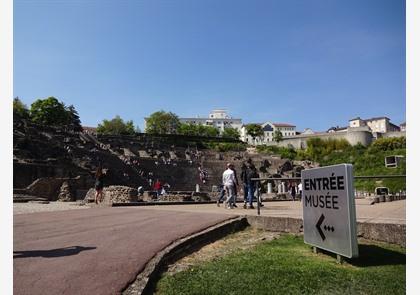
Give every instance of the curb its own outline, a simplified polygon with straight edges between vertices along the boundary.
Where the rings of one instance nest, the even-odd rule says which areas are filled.
[[[170,205],[187,205],[208,204],[216,204],[217,202],[216,200],[212,200],[210,201],[141,201],[125,202],[113,203],[109,206],[114,207],[122,207],[141,206],[149,206]],[[269,202],[290,201],[288,200],[264,200],[264,204],[266,202]],[[244,200],[240,199],[237,199],[238,202],[242,202]]]
[[[125,295],[140,294],[148,294],[152,292],[161,272],[162,267],[171,262],[178,260],[203,246],[219,239],[227,235],[242,229],[248,226],[247,219],[243,216],[239,216],[215,225],[192,235],[183,238],[174,242],[156,254],[139,273],[134,281],[129,283],[121,293]]]
[[[357,237],[370,240],[394,244],[404,247],[406,246],[406,225],[404,224],[381,223],[365,222],[357,222]],[[303,234],[303,220],[298,218],[284,217],[256,216],[245,215],[250,226],[263,230],[297,234]]]

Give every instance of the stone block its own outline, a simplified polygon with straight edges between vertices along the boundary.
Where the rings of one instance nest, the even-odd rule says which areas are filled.
[[[139,150],[138,153],[139,153],[139,157],[142,158],[148,158],[151,156],[144,150]]]

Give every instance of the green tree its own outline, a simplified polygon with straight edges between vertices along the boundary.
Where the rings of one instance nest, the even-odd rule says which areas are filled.
[[[13,101],[13,116],[17,116],[24,119],[28,119],[29,117],[29,111],[26,105],[22,103],[22,102],[17,96]]]
[[[187,135],[198,135],[198,130],[197,125],[196,125],[189,123],[181,123],[179,126],[178,130],[178,134]]]
[[[317,137],[315,137],[307,140],[307,147],[306,152],[310,158],[316,161],[317,161],[322,158],[323,153],[325,150],[325,146],[324,142],[321,138]]]
[[[238,130],[234,128],[228,127],[229,128],[225,128],[222,134],[222,137],[227,138],[233,138],[239,140],[240,136],[240,134]]]
[[[178,116],[171,112],[166,112],[162,110],[150,115],[146,120],[146,133],[159,134],[176,134],[180,126],[180,122]]]
[[[215,137],[219,135],[219,130],[213,126],[197,125],[189,123],[181,123],[179,127],[177,132],[178,134],[196,136]]]
[[[256,124],[249,124],[245,126],[247,134],[251,136],[255,143],[255,139],[258,138],[262,137],[264,134],[264,132],[261,126],[262,125]]]
[[[283,135],[281,131],[280,130],[276,130],[274,133],[274,134],[273,138],[275,142],[279,143],[283,138]]]
[[[70,107],[66,107],[67,115],[67,125],[71,130],[78,131],[82,131],[81,123],[79,115],[77,111],[73,105],[68,106]]]
[[[216,137],[220,135],[219,130],[218,128],[212,126],[198,125],[198,135],[202,136],[211,137]]]
[[[59,126],[63,126],[67,124],[69,116],[68,115],[67,110],[63,102],[59,102],[55,97],[49,97],[45,99],[39,99],[32,103],[30,111],[30,116],[33,122],[44,125]]]
[[[124,121],[118,114],[116,117],[110,120],[103,120],[102,124],[98,124],[97,129],[97,134],[112,135],[133,135],[135,134],[135,130],[134,125],[132,120],[125,122]]]

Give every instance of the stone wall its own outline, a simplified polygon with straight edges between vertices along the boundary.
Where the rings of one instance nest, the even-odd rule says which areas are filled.
[[[361,238],[399,245],[405,248],[406,244],[406,225],[404,224],[369,223],[365,222],[357,222],[357,234],[358,238]],[[246,216],[248,223],[253,227],[269,231],[275,231],[298,234],[303,234],[303,219],[284,217],[256,216]]]
[[[400,131],[398,132],[389,132],[381,134],[381,137],[389,138],[392,137],[405,137],[406,135],[406,131]]]
[[[243,151],[227,152],[217,152],[202,148],[202,140],[219,141],[225,141],[221,138],[208,138],[185,136],[163,136],[144,134],[139,134],[135,136],[102,136],[96,137],[81,133],[69,133],[58,128],[51,128],[27,124],[14,124],[14,189],[25,188],[37,179],[48,178],[52,182],[48,186],[43,179],[37,186],[30,191],[34,194],[45,196],[52,200],[57,199],[63,184],[62,178],[71,178],[78,175],[91,180],[90,184],[75,189],[82,190],[87,190],[93,186],[93,176],[97,167],[101,165],[108,172],[104,181],[105,186],[120,185],[135,188],[143,186],[144,190],[151,190],[149,179],[153,181],[160,180],[163,184],[167,182],[170,186],[170,191],[195,191],[198,183],[202,192],[210,192],[221,184],[221,178],[228,162],[234,163],[239,175],[242,164],[248,157],[252,158],[258,169],[265,169],[260,176],[266,177],[277,173],[281,158],[248,153]],[[200,166],[209,173],[205,183],[201,182],[198,168]],[[68,187],[63,187],[62,199],[69,199],[68,191],[72,191],[73,184],[69,182]],[[268,166],[262,163],[269,163]]]
[[[296,149],[303,149],[307,148],[307,140],[311,138],[332,139],[346,139],[351,145],[355,145],[359,143],[367,147],[373,140],[373,136],[371,132],[364,130],[359,130],[356,128],[348,128],[352,130],[341,132],[322,133],[303,135],[299,135],[292,137],[286,137],[278,143],[274,142],[267,143],[267,145],[274,145],[286,147],[292,146]]]
[[[51,201],[55,201],[59,200],[60,192],[68,191],[65,198],[62,193],[62,200],[71,201],[76,200],[77,190],[84,189],[93,185],[93,180],[88,179],[79,176],[74,178],[60,178],[50,177],[40,178],[36,180],[30,185],[23,189],[19,189],[19,192],[29,195],[45,198]],[[62,187],[64,183],[67,188]]]
[[[137,202],[138,200],[137,190],[130,187],[122,186],[107,186],[109,187],[104,187],[103,192],[104,199],[103,200],[103,204],[107,205],[111,205],[113,203],[122,203]],[[94,202],[95,193],[95,189],[91,188],[86,194],[84,201],[87,203]]]

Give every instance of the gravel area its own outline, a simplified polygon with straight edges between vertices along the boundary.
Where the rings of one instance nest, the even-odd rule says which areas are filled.
[[[38,212],[53,211],[71,210],[78,209],[88,209],[92,207],[88,205],[84,205],[81,201],[75,202],[50,202],[47,204],[43,204],[42,202],[38,202],[34,202],[20,203],[13,203],[13,214],[22,214]]]

